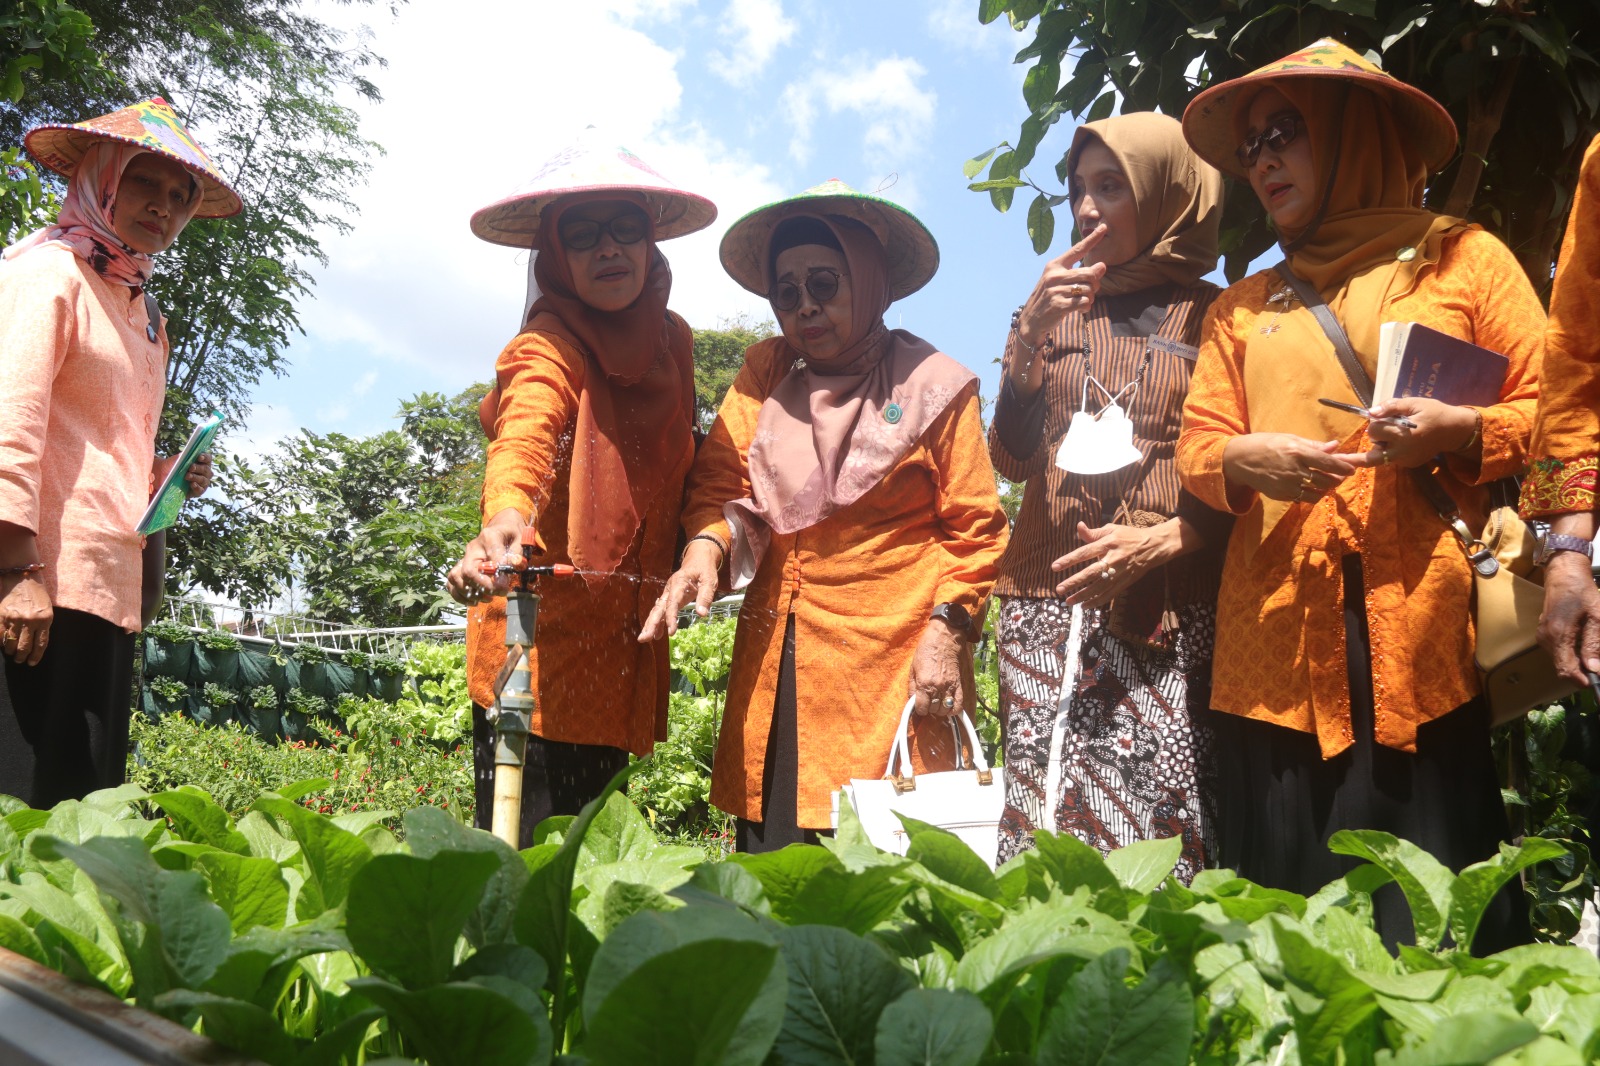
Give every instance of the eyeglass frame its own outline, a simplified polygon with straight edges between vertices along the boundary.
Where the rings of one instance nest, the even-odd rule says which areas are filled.
[[[1263,146],[1272,148],[1275,153],[1280,152],[1294,142],[1304,131],[1304,118],[1297,111],[1285,110],[1268,117],[1266,128],[1256,135],[1247,138],[1236,147],[1234,154],[1241,167],[1248,169],[1257,163]],[[1280,135],[1281,139],[1275,145],[1270,138],[1274,135]],[[1280,127],[1286,120],[1289,128],[1286,134]]]
[[[822,266],[808,270],[803,284],[790,281],[778,281],[765,297],[776,312],[789,313],[800,307],[800,293],[803,288],[819,305],[831,302],[839,293],[839,280],[850,276],[849,272],[838,270],[832,267]],[[834,290],[825,297],[818,294],[812,287],[813,279],[822,274],[831,274],[834,278]],[[791,287],[796,291],[793,303],[786,307],[780,305],[777,294],[785,286]]]
[[[558,225],[556,235],[564,249],[572,251],[588,251],[598,246],[603,235],[609,235],[618,246],[633,245],[650,236],[650,216],[641,210],[624,210],[604,221],[583,218],[565,219]],[[570,242],[564,231],[569,225],[574,227],[591,225],[595,227],[594,239],[592,243],[577,245]],[[613,227],[621,220],[635,220],[641,228],[639,235],[631,239],[626,239],[617,233]]]

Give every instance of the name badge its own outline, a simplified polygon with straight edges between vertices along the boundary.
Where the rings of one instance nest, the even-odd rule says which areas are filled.
[[[1149,337],[1149,343],[1152,350],[1177,357],[1192,362],[1196,361],[1198,356],[1198,348],[1169,339],[1157,336]]]

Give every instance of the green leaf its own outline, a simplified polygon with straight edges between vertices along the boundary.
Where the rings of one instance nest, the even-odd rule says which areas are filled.
[[[530,1006],[526,990],[510,981],[491,977],[445,984],[410,992],[376,978],[364,977],[351,980],[349,986],[387,1012],[394,1023],[430,1066],[541,1066],[550,1060],[552,1037],[548,1019],[538,1007],[536,996]]]
[[[993,1025],[990,1011],[971,993],[938,989],[912,989],[889,1004],[880,1016],[875,1037],[876,1066],[977,1066],[988,1044]]]
[[[1529,836],[1519,848],[1502,842],[1497,856],[1465,868],[1449,888],[1449,926],[1452,937],[1460,948],[1470,950],[1479,924],[1489,904],[1502,887],[1523,870],[1539,862],[1560,858],[1567,854],[1567,849],[1555,841],[1540,837]]]
[[[1182,854],[1182,839],[1177,837],[1136,841],[1110,852],[1105,858],[1106,866],[1124,887],[1131,891],[1143,894],[1154,892],[1173,871]]]
[[[205,879],[211,897],[229,916],[232,931],[238,935],[257,925],[277,929],[283,926],[288,914],[289,890],[279,866],[270,859],[217,851],[196,855],[195,864]]]
[[[1375,18],[1377,12],[1376,8],[1377,0],[1309,0],[1313,4],[1338,13],[1349,15],[1357,19],[1370,20]]]
[[[344,905],[354,875],[374,857],[371,848],[355,835],[334,825],[330,820],[279,796],[269,794],[257,799],[252,808],[272,816],[282,826],[286,826],[299,844],[305,863],[306,883],[296,900],[296,916],[303,920]]]
[[[156,1000],[156,1008],[175,1017],[188,1010],[196,1010],[204,1020],[207,1035],[228,1047],[249,1050],[250,1055],[274,1066],[294,1066],[297,1060],[295,1042],[284,1030],[272,1013],[253,1003],[186,989],[179,989],[165,993]]]
[[[1041,255],[1048,251],[1053,239],[1054,227],[1054,217],[1053,210],[1046,195],[1040,194],[1031,202],[1028,213],[1027,228],[1035,253]]]
[[[1492,1012],[1475,1012],[1443,1018],[1437,1023],[1431,1036],[1419,1043],[1392,1053],[1380,1053],[1376,1061],[1383,1066],[1482,1066],[1538,1038],[1538,1028],[1524,1018],[1511,1014]]]
[[[1425,950],[1438,949],[1446,929],[1446,920],[1454,878],[1448,869],[1421,849],[1390,834],[1372,830],[1339,830],[1329,839],[1328,846],[1333,853],[1348,855],[1368,861],[1384,870],[1399,884],[1411,908],[1417,946]]]
[[[148,945],[157,951],[179,983],[195,988],[206,982],[226,955],[232,932],[227,914],[207,897],[204,879],[196,871],[165,871],[156,864],[142,841],[123,837],[92,839],[79,846],[46,836],[36,836],[32,845],[48,856],[52,853],[72,861],[89,876],[103,893],[116,900],[125,916],[148,927],[154,942]],[[154,982],[156,975],[143,975]]]
[[[7,914],[0,914],[0,946],[46,966],[52,965],[35,931],[19,919]]]
[[[736,863],[762,881],[774,917],[790,925],[818,924],[836,926],[863,934],[893,913],[911,889],[892,866],[870,866],[855,872],[848,869],[833,854],[819,847],[798,846],[767,854],[731,857],[728,861]]]
[[[499,858],[500,867],[485,884],[477,907],[468,921],[464,932],[468,940],[479,948],[511,939],[516,905],[528,881],[528,869],[519,853],[490,833],[469,827],[439,808],[424,806],[407,812],[404,819],[406,838],[414,855],[427,859],[442,850],[489,852]]]
[[[982,192],[992,192],[1002,190],[1013,190],[1027,186],[1025,181],[1014,177],[985,180],[972,183],[968,186],[969,191]]]
[[[1029,69],[1024,79],[1023,92],[1025,102],[1031,112],[1038,112],[1048,105],[1060,87],[1060,78],[1061,70],[1059,61],[1053,58],[1046,58],[1039,61]]]
[[[487,851],[440,851],[427,858],[402,854],[379,855],[363,865],[351,881],[345,928],[353,948],[376,973],[392,978],[411,991],[445,982],[454,966],[456,946],[468,919],[477,908],[485,882],[501,867],[499,857]]]
[[[999,885],[988,864],[955,834],[904,815],[897,815],[907,831],[909,838],[907,856],[941,879],[991,900],[999,900],[1001,896]]]
[[[763,1046],[742,1048],[737,1063],[756,1066],[764,1057],[783,1019],[782,999],[765,998],[756,1017],[749,1016],[778,960],[778,948],[749,939],[727,940],[698,940],[649,957],[618,982],[595,1011],[586,1011],[589,1035],[583,1049],[594,1066],[713,1066],[731,1061],[725,1054],[736,1038],[754,1029],[764,1033]]]
[[[243,855],[249,854],[250,842],[234,828],[225,811],[208,795],[199,789],[186,787],[178,790],[160,793],[150,797],[151,802],[157,804],[171,821],[178,836],[187,841],[208,844],[219,849]]]
[[[788,1007],[773,1051],[780,1061],[802,1063],[866,1063],[873,1058],[878,1021],[885,1007],[914,986],[913,979],[880,948],[842,929],[823,926],[780,927],[776,931],[788,970]]]
[[[1004,144],[1003,143],[979,155],[972,158],[965,163],[962,168],[964,177],[969,180],[973,179]]]
[[[1097,98],[1085,116],[1085,122],[1097,122],[1111,116],[1116,101],[1116,94],[1114,90],[1108,90]]]
[[[1020,163],[1014,151],[1008,150],[997,153],[990,165],[988,177],[990,181],[999,181],[1020,178]],[[990,187],[989,192],[993,204],[997,210],[1003,213],[1010,209],[1016,187]]]
[[[1128,951],[1117,949],[1095,959],[1072,977],[1066,991],[1047,1017],[1038,1052],[1038,1066],[1076,1066],[1079,1062],[1108,1066],[1183,1066],[1188,1062],[1194,1024],[1194,1003],[1185,980],[1170,967],[1159,963],[1134,989],[1125,983],[1129,959]]]
[[[695,870],[688,885],[676,890],[671,894],[688,899],[685,889],[699,889],[722,898],[756,913],[765,915],[771,913],[771,907],[761,882],[742,866],[729,862],[703,864]]]
[[[1092,959],[1114,949],[1133,949],[1130,928],[1123,922],[1078,903],[1055,900],[1011,915],[997,933],[978,942],[957,962],[955,986],[983,995],[1037,962],[1059,956]]]
[[[495,944],[479,950],[462,962],[450,976],[453,981],[465,981],[478,976],[499,976],[520,984],[537,994],[547,981],[548,975],[543,958],[531,948],[516,944]]]
[[[981,24],[986,25],[992,22],[1005,12],[1009,4],[1009,0],[979,0],[979,20]]]
[[[590,802],[570,825],[559,848],[547,858],[541,853],[537,868],[530,868],[530,876],[517,905],[514,928],[518,941],[539,951],[549,968],[552,990],[563,1008],[573,878],[585,834],[611,795],[619,791],[640,764],[633,764],[617,774],[596,799]],[[564,1024],[564,1016],[559,1008],[554,1015],[558,1026]]]
[[[1100,851],[1069,833],[1058,834],[1041,830],[1035,833],[1035,848],[1025,853],[1065,895],[1071,895],[1079,886],[1086,886],[1093,894],[1121,898],[1124,891]]]

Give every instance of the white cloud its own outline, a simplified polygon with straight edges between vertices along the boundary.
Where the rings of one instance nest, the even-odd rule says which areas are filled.
[[[931,37],[957,50],[989,55],[999,55],[1014,51],[1031,38],[1031,34],[1021,35],[1010,29],[1009,20],[1003,17],[986,26],[979,23],[973,0],[929,0],[926,10],[926,26]]]
[[[767,66],[780,46],[789,42],[797,31],[797,23],[785,15],[781,0],[729,0],[718,34],[730,43],[726,50],[713,53],[710,58],[713,68],[717,74],[734,86],[748,86]]]
[[[369,371],[362,376],[350,390],[350,394],[357,398],[365,396],[379,380],[379,375],[377,371]]]
[[[893,169],[925,143],[933,125],[938,94],[919,84],[928,71],[915,59],[893,56],[873,62],[862,56],[833,68],[816,70],[804,80],[791,84],[783,93],[783,104],[792,128],[791,153],[802,164],[810,158],[819,109],[831,116],[851,111],[863,121],[863,156],[869,167]]]
[[[226,452],[230,457],[242,459],[257,466],[266,454],[275,450],[279,442],[299,432],[301,421],[288,407],[262,403],[252,404],[244,426],[228,434]]]
[[[467,229],[471,212],[519,188],[541,164],[590,123],[637,153],[664,176],[717,202],[722,225],[664,246],[675,267],[673,306],[697,325],[760,307],[721,272],[715,255],[716,239],[732,217],[781,195],[767,168],[680,118],[679,58],[628,21],[669,17],[692,5],[692,0],[605,0],[599,3],[531,4],[523,0],[477,0],[471,27],[463,27],[460,7],[445,0],[413,0],[390,23],[374,27],[373,47],[390,65],[375,75],[386,101],[363,109],[363,134],[386,147],[357,199],[362,209],[350,234],[324,238],[331,266],[317,270],[316,299],[301,306],[308,347],[400,362],[425,370],[441,390],[486,378],[498,352],[515,331],[523,302],[527,252],[481,242]],[[471,50],[444,47],[470,30]]]

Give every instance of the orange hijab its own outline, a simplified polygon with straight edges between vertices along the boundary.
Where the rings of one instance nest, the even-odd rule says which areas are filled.
[[[1428,168],[1414,138],[1408,137],[1383,99],[1362,86],[1304,79],[1282,79],[1274,85],[1302,116],[1318,177],[1317,202],[1325,205],[1321,221],[1306,229],[1280,232],[1291,269],[1319,290],[1340,320],[1370,373],[1375,368],[1381,306],[1410,292],[1421,269],[1439,261],[1443,238],[1468,226],[1464,220],[1432,213],[1422,206]],[[1235,113],[1235,133],[1243,140],[1250,102],[1241,101]]]
[[[598,311],[577,297],[567,257],[556,233],[563,212],[587,200],[643,200],[637,194],[610,192],[561,200],[543,213],[538,257],[533,271],[541,293],[530,309],[524,329],[554,335],[585,353],[588,370],[578,401],[569,483],[568,543],[570,560],[593,582],[615,570],[637,538],[643,516],[658,493],[681,490],[666,483],[692,448],[693,386],[692,335],[681,319],[666,310],[672,282],[670,268],[655,244],[653,224],[648,240],[650,268],[642,293],[631,306],[616,312]]]

